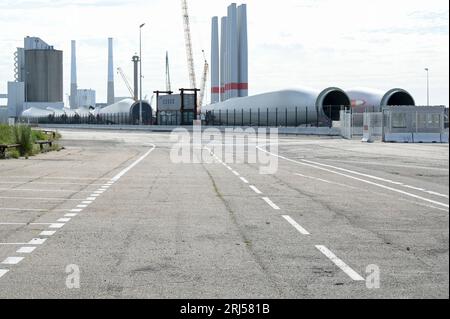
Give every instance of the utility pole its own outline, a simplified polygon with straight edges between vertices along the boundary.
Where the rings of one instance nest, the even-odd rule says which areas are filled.
[[[425,70],[427,73],[427,105],[429,108],[430,104],[430,89],[429,72],[429,68],[425,68]]]
[[[142,29],[145,25],[145,23],[144,23],[140,25],[139,30],[139,35],[140,57],[140,97],[139,116],[139,125],[142,125],[143,123],[142,104]]]

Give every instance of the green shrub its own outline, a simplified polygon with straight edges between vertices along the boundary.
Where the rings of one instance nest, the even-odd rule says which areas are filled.
[[[17,159],[20,157],[20,154],[18,150],[14,149],[8,152],[8,158],[12,158]]]
[[[0,125],[0,144],[10,144],[14,143],[14,141],[12,129],[10,126],[6,125]]]
[[[32,133],[33,142],[40,140],[48,140],[49,138],[49,136],[43,132],[41,131],[37,131],[33,130]]]
[[[19,151],[20,155],[23,156],[27,157],[28,155],[32,155],[33,151],[33,145],[34,143],[31,129],[29,126],[23,125],[17,125],[19,126],[14,126],[13,130],[14,134],[14,139],[16,144],[20,144]]]

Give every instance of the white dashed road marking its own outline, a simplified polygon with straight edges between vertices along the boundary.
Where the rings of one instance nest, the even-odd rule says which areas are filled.
[[[296,222],[296,221],[291,218],[290,216],[284,215],[283,218],[287,221],[302,234],[305,235],[310,235],[310,233]]]
[[[263,197],[262,199],[270,206],[274,209],[276,210],[280,210],[280,208],[267,197]]]
[[[40,236],[52,236],[57,232],[55,231],[42,231],[40,234]]]
[[[351,268],[344,262],[340,259],[326,247],[321,245],[317,245],[316,248],[332,261],[332,262],[348,275],[352,280],[357,281],[365,281],[365,279],[355,271]]]
[[[2,264],[9,265],[15,265],[21,262],[24,258],[25,257],[7,257],[2,263]]]
[[[257,194],[262,194],[262,192],[253,185],[248,186]]]
[[[9,272],[9,270],[5,269],[0,269],[0,278],[4,276],[5,274]]]
[[[244,177],[240,177],[240,178],[244,183],[249,184],[248,179],[247,181]]]
[[[53,223],[55,224],[51,224],[49,227],[49,228],[54,229],[59,229],[63,227],[64,227],[65,224],[63,223]]]
[[[28,254],[33,252],[36,248],[37,247],[22,247],[15,252],[17,253]]]
[[[40,245],[44,244],[47,239],[36,238],[34,239],[33,239],[27,244],[32,245]]]

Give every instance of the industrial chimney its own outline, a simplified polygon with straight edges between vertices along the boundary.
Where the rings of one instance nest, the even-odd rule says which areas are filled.
[[[243,4],[238,7],[238,31],[239,53],[238,64],[239,74],[238,85],[239,93],[239,97],[248,97],[248,46],[247,23],[247,4]]]
[[[220,73],[219,64],[219,38],[218,21],[218,17],[212,17],[212,25],[211,48],[211,103],[216,103],[220,102],[220,76],[219,71]]]
[[[109,37],[108,42],[108,75],[107,96],[107,105],[111,105],[115,103],[114,82],[114,73],[113,52],[113,39]]]
[[[76,54],[76,41],[72,39],[71,44],[71,77],[70,96],[69,103],[70,108],[76,108],[77,106],[77,75]]]
[[[221,35],[220,46],[221,44],[220,51],[220,82],[221,100],[222,102],[226,100],[225,91],[226,80],[227,60],[227,17],[222,17],[221,20]]]

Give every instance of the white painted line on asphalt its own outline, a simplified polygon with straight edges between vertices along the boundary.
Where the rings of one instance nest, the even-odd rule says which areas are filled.
[[[96,197],[89,197],[85,199],[88,201],[95,201],[96,199]]]
[[[427,191],[427,193],[433,195],[446,198],[450,198],[448,197],[450,196],[442,194],[432,191]]]
[[[318,181],[325,183],[339,186],[356,189],[360,189],[359,188],[352,186],[340,183],[338,183],[323,179],[314,177],[301,174],[297,173],[295,175],[309,179],[315,180]]]
[[[415,190],[421,191],[425,191],[425,189],[423,188],[415,187],[413,186],[405,185],[405,187]]]
[[[70,212],[78,213],[83,211],[83,209],[71,209]]]
[[[93,192],[96,194],[102,194],[106,191],[102,190],[98,190]]]
[[[449,208],[449,205],[441,202],[436,201],[426,198],[410,193],[394,188],[390,187],[370,181],[359,178],[346,174],[335,171],[316,165],[309,164],[306,162],[315,163],[310,161],[302,160],[303,162],[298,161],[290,159],[286,157],[269,152],[259,147],[258,149],[266,153],[271,155],[291,162],[310,167],[325,171],[342,176],[352,179],[388,190],[421,200],[438,205],[444,207]]]
[[[248,179],[247,181],[244,177],[240,177],[240,178],[244,183],[249,184]]]
[[[240,175],[237,171],[233,171],[233,174],[239,177]]]
[[[70,221],[72,219],[70,218],[61,218],[57,220],[57,222],[62,223],[66,223]]]
[[[20,253],[27,254],[31,253],[37,248],[35,247],[23,247],[19,248],[16,252],[16,253]]]
[[[48,212],[51,210],[47,209],[33,209],[15,208],[0,208],[0,210],[7,211],[16,211],[23,212],[21,211],[39,212]],[[52,209],[52,211],[68,211],[68,209]]]
[[[288,222],[302,234],[305,235],[310,235],[310,233],[296,222],[296,221],[291,218],[290,216],[284,215],[283,218]]]
[[[27,176],[5,176],[5,178],[20,179],[25,179],[29,180],[31,179],[35,180],[40,179],[61,180],[90,180],[94,181],[99,180],[108,180],[108,178],[88,178],[68,177],[43,177],[39,176],[35,177]]]
[[[9,272],[9,270],[5,269],[0,269],[0,278],[2,278],[5,274]]]
[[[89,206],[85,205],[77,205],[77,208],[86,208]]]
[[[248,186],[256,193],[258,194],[262,194],[262,192],[253,185]]]
[[[155,145],[152,145],[152,148],[146,153],[141,157],[129,166],[123,170],[111,179],[112,183],[113,182],[117,181],[122,177],[129,171],[137,165],[147,157],[156,147]]]
[[[82,204],[92,204],[93,201],[83,201]]]
[[[21,262],[24,258],[25,257],[7,257],[2,263],[2,264],[9,265],[15,265]]]
[[[55,185],[60,186],[58,185],[75,186],[100,186],[104,184],[98,184],[80,183],[58,183],[40,182],[36,182],[30,181],[32,182],[27,182],[27,185]],[[21,184],[25,183],[23,181],[11,182],[6,182],[2,181],[0,184],[5,184],[10,185],[17,184]]]
[[[76,199],[58,198],[44,198],[40,197],[38,198],[20,197],[0,197],[0,199],[8,199],[21,200],[25,200],[44,201],[78,201],[81,199]]]
[[[42,231],[40,234],[40,236],[52,236],[57,232],[55,231]]]
[[[66,217],[75,217],[79,214],[73,213],[69,213],[64,215]]]
[[[100,196],[100,194],[91,194],[90,196],[95,198]]]
[[[28,225],[32,226],[39,225],[51,225],[51,223],[0,223],[0,225],[11,226],[15,226]]]
[[[263,197],[262,199],[270,206],[274,209],[276,210],[280,210],[280,208],[267,197]]]
[[[405,187],[410,186],[400,182],[395,181],[387,179],[386,179],[371,175],[362,173],[355,171],[342,168],[335,166],[320,163],[308,160],[303,160],[301,161],[325,167],[334,169],[361,176],[384,182],[391,183],[391,184]],[[437,193],[433,195],[439,194],[439,196],[440,196],[448,198],[448,195]],[[430,193],[428,191],[422,190],[428,193]]]
[[[50,210],[46,209],[30,209],[14,208],[0,208],[0,210],[7,211],[5,210],[14,211],[24,211],[41,212],[46,212]]]
[[[63,223],[53,223],[55,224],[51,224],[49,227],[49,228],[54,229],[59,229],[65,226],[65,224]]]
[[[352,280],[357,281],[365,281],[365,279],[350,267],[327,248],[326,247],[321,245],[317,245],[316,248],[321,252],[328,258],[337,266],[349,276]]]
[[[31,240],[28,244],[29,245],[41,245],[48,239],[35,238]]]
[[[52,192],[50,193],[58,192],[77,193],[83,193],[81,192],[88,193],[89,191],[70,190],[64,190],[46,189],[33,189],[15,188],[0,188],[0,191],[5,192],[12,191],[31,192]]]

